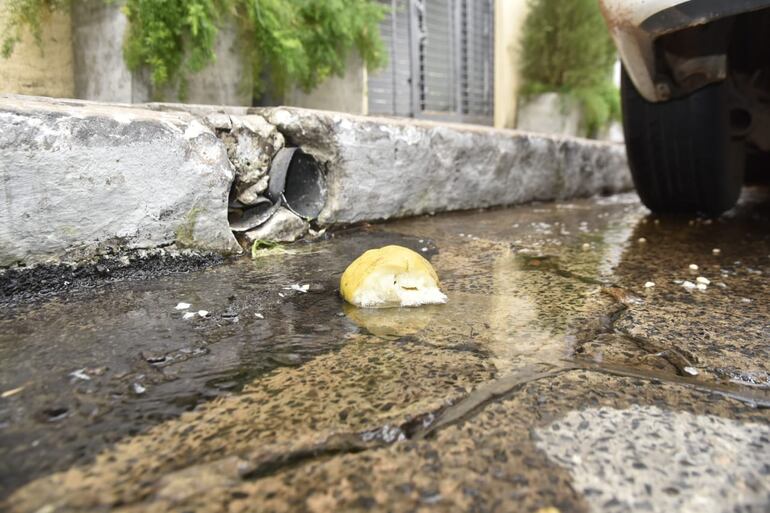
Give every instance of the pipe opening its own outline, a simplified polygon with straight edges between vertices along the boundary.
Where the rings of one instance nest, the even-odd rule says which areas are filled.
[[[276,156],[271,167],[268,195],[275,202],[282,201],[286,207],[299,216],[307,220],[312,220],[318,217],[325,205],[327,192],[326,181],[322,168],[312,156],[303,152],[297,148],[283,148]]]
[[[244,249],[249,249],[256,240],[285,242],[293,240],[304,235],[310,227],[308,221],[316,219],[325,206],[327,195],[326,177],[322,166],[310,155],[295,147],[281,149],[277,152],[270,163],[267,175],[253,183],[236,178],[231,189],[228,214],[231,229]]]
[[[750,112],[741,108],[730,109],[730,125],[733,136],[741,136],[745,135],[750,131],[752,124],[752,117]]]

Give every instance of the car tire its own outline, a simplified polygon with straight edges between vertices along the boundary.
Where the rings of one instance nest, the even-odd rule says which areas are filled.
[[[745,145],[743,140],[732,138],[728,108],[728,84],[724,82],[709,85],[685,97],[659,103],[648,102],[639,94],[625,70],[622,70],[621,93],[624,131],[629,165],[637,191],[643,203],[655,213],[699,213],[717,215],[733,207],[739,198],[744,179],[745,157]]]

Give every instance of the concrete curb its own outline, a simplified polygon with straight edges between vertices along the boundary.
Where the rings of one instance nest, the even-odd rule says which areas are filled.
[[[228,205],[232,206],[231,188],[242,176],[261,177],[267,183],[262,169],[283,146],[295,146],[316,159],[325,177],[327,197],[316,225],[335,225],[429,213],[619,192],[632,187],[622,146],[577,139],[420,121],[366,117],[291,108],[250,108],[163,104],[117,105],[0,94],[0,176],[3,186],[0,208],[0,268],[62,262],[78,263],[104,255],[117,255],[155,248],[188,249],[226,254],[241,250],[228,224]]]

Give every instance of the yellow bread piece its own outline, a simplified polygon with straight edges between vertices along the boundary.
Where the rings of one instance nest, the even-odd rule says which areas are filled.
[[[351,264],[341,276],[340,289],[343,298],[353,305],[364,308],[403,307],[446,303],[447,297],[440,289],[438,277],[430,262],[419,254],[407,248],[393,245],[378,249],[368,250]]]

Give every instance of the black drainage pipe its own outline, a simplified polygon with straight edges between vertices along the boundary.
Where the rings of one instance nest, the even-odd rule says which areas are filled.
[[[282,148],[273,159],[271,165],[267,195],[275,203],[281,202],[290,210],[299,216],[308,220],[316,219],[323,209],[326,202],[327,192],[326,178],[320,165],[313,157],[297,148]]]

